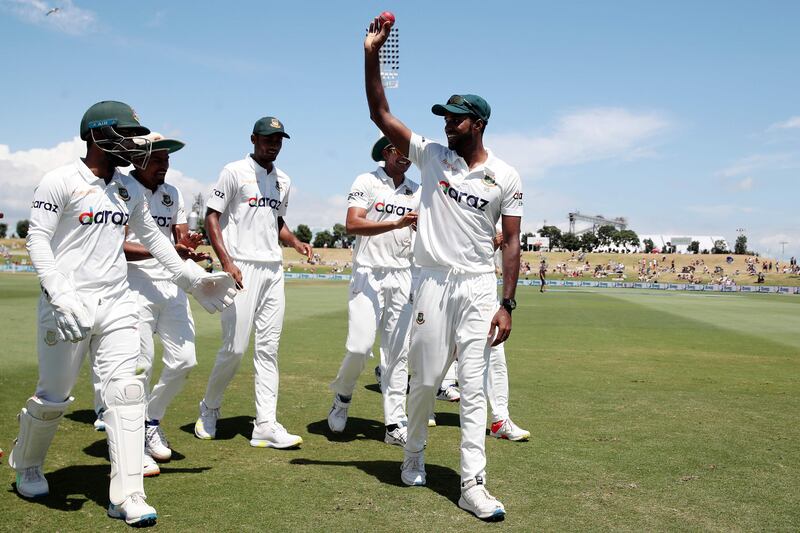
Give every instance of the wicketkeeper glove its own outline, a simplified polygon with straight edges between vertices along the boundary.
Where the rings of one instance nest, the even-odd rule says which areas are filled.
[[[223,272],[208,274],[192,260],[185,260],[180,272],[173,278],[173,282],[186,292],[192,294],[205,310],[211,313],[222,310],[233,302],[236,292],[234,279],[227,273]]]
[[[75,342],[81,341],[88,335],[91,328],[89,313],[81,301],[73,284],[67,277],[57,271],[41,277],[41,284],[46,293],[47,298],[52,306],[58,335],[60,340]]]

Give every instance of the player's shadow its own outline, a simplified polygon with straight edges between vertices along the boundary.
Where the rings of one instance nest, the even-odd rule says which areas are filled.
[[[406,487],[400,478],[400,470],[401,462],[384,460],[344,461],[329,461],[301,458],[291,459],[290,464],[308,466],[329,466],[354,467],[375,478],[382,483],[400,487]],[[425,464],[427,482],[425,488],[432,490],[456,504],[460,496],[460,475],[451,468],[433,464]],[[413,490],[421,490],[417,488],[407,487]]]
[[[94,442],[83,449],[84,453],[92,457],[102,458],[108,460],[109,460],[107,441],[105,438]],[[185,459],[184,455],[178,452],[173,449],[172,452],[171,461],[179,461]]]
[[[91,501],[102,508],[106,508],[110,502],[108,498],[110,465],[104,464],[102,465],[72,465],[46,474],[49,486],[49,494],[45,497],[27,500],[54,509],[64,511],[80,511],[87,501]],[[162,474],[183,473],[200,473],[210,469],[210,467],[188,468],[161,468]],[[16,484],[12,483],[10,491],[16,493]]]
[[[97,416],[94,410],[90,409],[81,409],[83,410],[78,410],[67,413],[65,417],[76,422],[89,424],[93,424],[96,420]]]
[[[436,412],[435,414],[436,426],[459,427],[460,425],[460,418],[459,413],[445,412]]]
[[[248,439],[252,437],[253,423],[253,418],[248,416],[235,416],[237,417],[222,418],[218,419],[215,437],[215,440],[230,440],[240,435]],[[180,429],[185,432],[194,435],[194,423],[183,425]]]
[[[376,383],[371,383],[366,385],[365,384],[364,388],[370,391],[375,392],[381,394],[381,390],[380,386]]]
[[[345,431],[340,434],[335,434],[331,432],[326,419],[308,424],[307,431],[312,434],[321,435],[327,437],[329,441],[340,442],[349,442],[359,440],[372,440],[383,441],[385,437],[385,427],[382,423],[372,420],[355,417],[349,417],[347,421]]]

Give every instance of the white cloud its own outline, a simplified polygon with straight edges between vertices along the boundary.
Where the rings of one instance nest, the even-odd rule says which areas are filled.
[[[92,11],[75,6],[71,0],[60,0],[52,5],[42,0],[0,0],[0,7],[4,10],[10,12],[25,22],[72,35],[82,35],[93,28],[97,20],[96,14]]]
[[[4,191],[0,204],[0,209],[4,214],[5,218],[11,221],[28,218],[31,199],[35,188],[47,172],[76,160],[85,155],[85,142],[76,137],[71,140],[60,143],[51,148],[38,148],[29,150],[11,151],[9,146],[0,144],[0,186]],[[194,195],[200,193],[206,195],[210,184],[205,184],[183,173],[177,169],[170,169],[167,175],[167,181],[178,187],[184,197],[187,208],[191,208]]]
[[[731,165],[717,172],[718,175],[726,178],[749,174],[758,170],[766,170],[790,168],[795,165],[791,154],[785,153],[775,153],[771,154],[755,154],[740,159]]]
[[[288,225],[293,230],[300,224],[307,224],[314,232],[332,228],[335,223],[345,223],[347,208],[348,210],[346,195],[333,195],[324,197],[302,189],[292,185],[287,214],[285,218]]]
[[[785,121],[773,124],[767,129],[769,130],[792,129],[800,128],[800,116],[794,116]]]
[[[515,166],[523,176],[530,177],[540,176],[549,168],[580,164],[592,161],[612,159],[630,160],[653,155],[653,147],[648,145],[656,136],[667,130],[670,124],[666,118],[656,112],[636,113],[622,108],[593,108],[569,114],[559,119],[551,135],[512,134],[489,135],[487,141],[492,150]]]
[[[734,185],[734,189],[740,191],[746,191],[751,190],[754,183],[753,177],[746,177],[738,182]]]

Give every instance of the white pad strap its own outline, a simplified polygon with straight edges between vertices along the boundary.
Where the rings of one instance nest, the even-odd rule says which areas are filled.
[[[136,493],[144,495],[143,479],[144,430],[145,408],[145,388],[143,375],[111,380],[105,390],[104,400],[107,407],[104,414],[111,466],[111,474],[109,494],[110,500],[115,505],[121,505],[126,498]]]
[[[56,432],[61,418],[74,399],[71,397],[63,402],[51,402],[34,396],[28,399],[25,406],[18,416],[20,427],[19,435],[9,458],[9,465],[19,471],[32,466],[42,466],[49,447]]]

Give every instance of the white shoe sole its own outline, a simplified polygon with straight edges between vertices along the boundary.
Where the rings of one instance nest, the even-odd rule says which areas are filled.
[[[157,519],[157,513],[146,514],[136,519],[130,520],[120,511],[114,508],[110,505],[106,514],[111,518],[124,520],[127,524],[133,527],[151,527],[156,525]]]
[[[194,426],[194,433],[197,438],[203,440],[213,440],[216,436],[205,432],[202,424],[199,419]]]
[[[295,441],[291,441],[293,442],[279,444],[271,442],[266,440],[260,439],[251,439],[249,444],[253,447],[263,448],[286,449],[290,449],[299,447],[303,443],[303,439],[300,437]]]
[[[49,495],[49,488],[46,492],[38,493],[29,493],[20,489],[18,485],[16,487],[16,492],[21,496],[28,499],[36,499],[45,497]]]
[[[514,442],[527,441],[530,437],[530,432],[525,432],[527,433],[513,438],[508,436],[490,433],[491,436],[499,440],[506,440]]]
[[[485,513],[479,513],[475,510],[471,508],[466,500],[462,496],[459,500],[458,504],[460,508],[464,510],[469,512],[474,515],[478,518],[485,521],[496,521],[503,520],[505,516],[506,512],[503,508],[497,508],[491,512]]]

